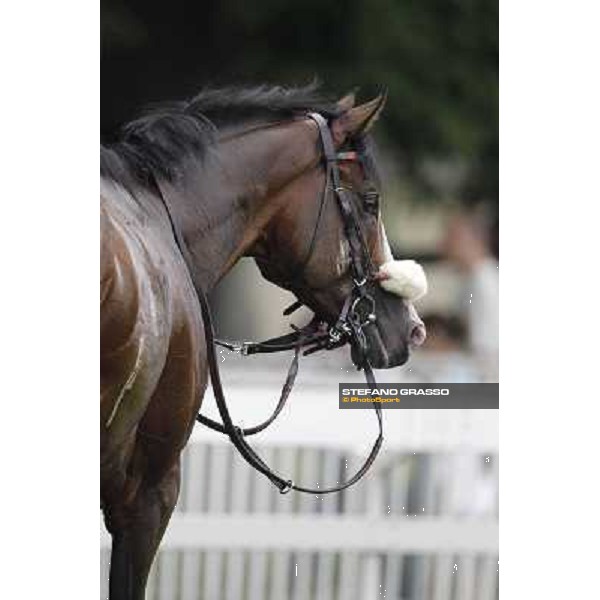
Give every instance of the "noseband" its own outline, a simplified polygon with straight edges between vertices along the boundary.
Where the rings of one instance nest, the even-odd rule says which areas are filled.
[[[326,494],[340,491],[353,485],[363,477],[372,465],[382,445],[383,435],[381,406],[375,402],[371,403],[378,419],[379,434],[365,462],[351,478],[336,487],[315,489],[300,486],[274,472],[262,459],[249,444],[246,437],[264,430],[274,421],[283,409],[293,387],[297,373],[300,350],[305,355],[321,350],[329,350],[350,343],[358,357],[358,368],[363,370],[370,388],[377,386],[367,355],[367,345],[364,328],[373,324],[376,320],[374,299],[367,293],[366,284],[373,279],[374,271],[367,245],[354,209],[349,191],[342,185],[338,161],[356,159],[356,152],[336,153],[332,136],[326,119],[318,113],[308,113],[308,117],[316,123],[319,131],[326,171],[326,178],[314,232],[299,274],[300,278],[312,256],[325,202],[330,189],[337,201],[350,251],[350,273],[352,280],[352,289],[346,299],[336,322],[330,325],[315,317],[305,328],[293,327],[293,333],[261,342],[247,342],[236,344],[215,339],[212,315],[205,292],[195,277],[190,254],[181,233],[175,225],[166,198],[160,194],[167,213],[176,243],[190,271],[201,309],[206,342],[208,366],[215,399],[222,423],[198,414],[195,420],[214,430],[227,435],[243,457],[251,466],[264,475],[283,493],[293,490],[314,494]],[[294,354],[277,406],[269,418],[258,426],[243,428],[235,425],[228,408],[222,385],[216,351],[216,344],[245,355],[293,350]],[[283,313],[288,315],[303,304],[296,302]]]

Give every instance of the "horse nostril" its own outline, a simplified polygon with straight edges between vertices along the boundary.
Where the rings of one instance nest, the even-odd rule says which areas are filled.
[[[426,329],[423,323],[421,322],[413,325],[410,334],[410,343],[414,346],[418,346],[422,345],[425,341],[426,337]]]

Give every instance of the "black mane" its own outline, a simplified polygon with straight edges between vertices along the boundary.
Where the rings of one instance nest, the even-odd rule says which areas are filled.
[[[172,181],[183,157],[191,155],[201,156],[214,141],[219,127],[251,120],[268,122],[292,117],[312,111],[319,112],[329,119],[339,113],[336,103],[320,94],[316,83],[300,88],[285,88],[278,86],[262,86],[251,88],[237,88],[205,89],[189,101],[171,102],[155,106],[140,117],[126,124],[121,130],[120,140],[109,146],[101,146],[101,176],[123,183],[134,181],[143,185],[152,184],[152,174]]]

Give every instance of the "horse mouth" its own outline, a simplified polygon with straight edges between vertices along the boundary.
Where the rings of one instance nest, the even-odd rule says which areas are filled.
[[[407,363],[410,356],[410,350],[408,344],[401,347],[391,350],[385,347],[379,335],[376,334],[367,336],[367,345],[366,358],[373,369],[387,369],[401,366]],[[352,345],[351,352],[351,357],[354,365],[361,368],[363,359],[355,345]]]

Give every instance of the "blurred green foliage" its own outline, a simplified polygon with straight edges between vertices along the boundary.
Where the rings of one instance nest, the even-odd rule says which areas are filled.
[[[207,84],[260,83],[303,84],[318,76],[327,91],[341,94],[360,86],[360,98],[367,98],[386,87],[389,94],[388,104],[377,135],[394,154],[416,198],[441,198],[449,194],[467,202],[485,201],[494,208],[498,200],[498,6],[496,0],[304,0],[300,1],[260,0],[249,2],[222,0],[153,2],[102,0],[102,132],[108,138],[114,133],[117,124],[132,116],[135,108],[149,101],[188,96]],[[458,173],[449,187],[431,174],[437,170]]]

